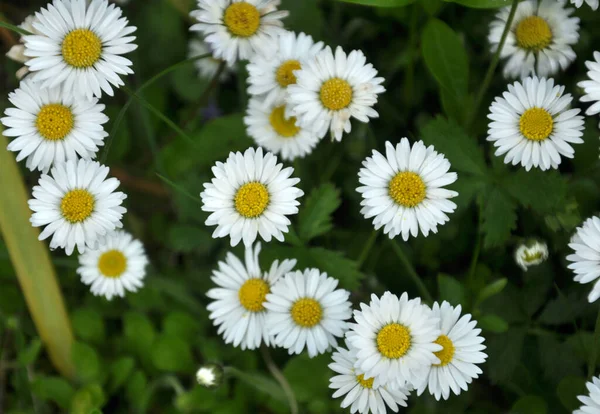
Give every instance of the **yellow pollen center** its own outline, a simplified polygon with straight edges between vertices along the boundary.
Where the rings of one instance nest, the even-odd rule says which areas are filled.
[[[408,171],[404,171],[396,174],[389,183],[389,195],[395,202],[405,207],[411,208],[416,206],[422,202],[426,195],[426,187],[423,181],[418,174]]]
[[[525,252],[525,254],[523,258],[524,261],[529,263],[538,261],[538,260],[542,259],[543,255],[543,253],[542,252],[538,252],[532,253]]]
[[[518,46],[524,49],[534,51],[538,51],[547,48],[552,41],[553,36],[549,25],[546,20],[538,16],[529,16],[519,22],[516,28],[515,34]]]
[[[268,190],[264,184],[257,182],[251,182],[243,185],[238,189],[234,199],[235,208],[239,214],[247,218],[254,218],[260,216],[264,211],[268,205],[270,197]]]
[[[406,354],[410,348],[411,344],[411,339],[410,330],[403,325],[396,323],[392,323],[383,327],[378,333],[376,339],[377,347],[380,353],[387,358],[394,359],[400,358]]]
[[[87,68],[93,66],[100,58],[102,50],[102,41],[95,33],[88,29],[75,29],[66,35],[62,43],[62,55],[65,62],[70,65],[77,68]]]
[[[371,389],[373,385],[374,379],[375,378],[371,378],[366,380],[365,381],[363,374],[357,375],[356,378],[357,382],[364,388]]]
[[[455,348],[451,339],[444,335],[440,335],[434,342],[440,345],[444,348],[439,351],[434,353],[437,358],[441,361],[440,364],[434,364],[434,366],[444,366],[451,362],[453,358],[455,352]]]
[[[241,37],[250,37],[256,33],[260,25],[260,13],[256,7],[246,2],[236,2],[227,7],[224,14],[224,24],[232,34]]]
[[[95,200],[92,194],[88,191],[84,189],[74,189],[65,194],[65,195],[62,199],[60,207],[64,218],[71,223],[78,223],[87,219],[93,212],[95,204]]]
[[[534,141],[543,141],[549,137],[553,130],[553,124],[554,122],[552,116],[544,109],[535,107],[527,110],[521,115],[519,124],[521,133],[528,139]]]
[[[300,128],[296,126],[296,118],[292,116],[293,117],[285,118],[285,105],[274,108],[269,118],[270,123],[276,133],[281,136],[286,138],[293,137],[299,132]]]
[[[320,303],[311,298],[302,298],[294,303],[291,310],[291,315],[296,324],[308,328],[318,325],[322,318],[322,309]]]
[[[353,90],[349,83],[345,80],[338,78],[332,78],[323,83],[320,90],[320,99],[323,105],[327,108],[334,111],[340,110],[346,108],[351,103],[353,95]]]
[[[269,285],[262,279],[254,278],[246,281],[241,287],[238,293],[239,300],[243,307],[249,311],[254,312],[259,312],[265,309],[263,305],[266,299],[266,296],[270,291]]]
[[[301,63],[297,60],[287,60],[280,65],[276,72],[276,79],[280,86],[284,88],[292,84],[296,84],[297,80],[294,71],[301,69]]]
[[[123,253],[117,250],[109,250],[102,254],[99,258],[98,263],[98,267],[103,276],[110,278],[117,278],[121,276],[125,271],[127,266],[127,260]]]
[[[59,104],[48,104],[41,107],[36,119],[36,127],[41,136],[46,139],[52,141],[62,140],[69,134],[73,127],[74,123],[73,115],[69,107]]]

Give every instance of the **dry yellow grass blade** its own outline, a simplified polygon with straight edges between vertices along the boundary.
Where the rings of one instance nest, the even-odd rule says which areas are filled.
[[[54,268],[50,260],[48,248],[43,242],[38,241],[39,230],[32,227],[29,220],[31,214],[27,202],[30,196],[12,153],[6,150],[7,140],[1,133],[0,127],[0,190],[0,233],[5,241],[22,290],[41,339],[54,365],[62,375],[71,378],[76,374],[71,358],[71,346],[74,341],[70,323],[64,303],[62,294],[59,288]]]

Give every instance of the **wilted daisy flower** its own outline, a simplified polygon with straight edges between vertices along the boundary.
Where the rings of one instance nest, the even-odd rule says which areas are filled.
[[[451,391],[456,395],[460,394],[461,390],[467,391],[469,384],[483,372],[477,365],[485,362],[487,355],[482,352],[486,347],[483,343],[485,338],[479,336],[481,329],[475,329],[477,322],[471,320],[471,314],[466,314],[461,317],[461,306],[454,307],[444,300],[440,306],[436,301],[433,305],[432,312],[434,317],[439,319],[438,326],[442,332],[435,341],[444,348],[434,353],[440,362],[431,365],[425,378],[417,390],[418,395],[422,394],[425,389],[438,400],[441,398],[448,399]]]
[[[241,152],[231,153],[225,163],[219,162],[212,168],[215,178],[209,183],[204,184],[205,191],[200,194],[203,204],[202,210],[212,212],[205,223],[210,226],[218,225],[213,234],[213,238],[230,237],[231,246],[236,246],[242,239],[246,247],[250,246],[259,234],[267,243],[273,237],[282,242],[284,238],[283,233],[288,231],[288,227],[291,223],[287,216],[298,212],[298,199],[305,193],[294,186],[301,180],[297,178],[289,178],[293,172],[292,167],[283,168],[283,164],[277,164],[277,157],[268,152],[264,155],[262,149],[249,148],[242,154]]]
[[[142,243],[124,231],[116,231],[109,234],[96,249],[88,249],[78,257],[80,267],[76,271],[81,276],[81,280],[84,284],[89,285],[92,293],[97,296],[104,296],[110,301],[114,296],[125,297],[125,291],[135,292],[143,286],[143,280],[146,275],[146,267],[148,260]]]
[[[441,363],[434,353],[443,350],[443,347],[435,342],[440,335],[439,320],[426,305],[421,304],[420,298],[409,300],[407,294],[403,293],[400,298],[386,291],[380,299],[372,293],[370,305],[361,304],[361,310],[354,310],[355,323],[350,323],[350,330],[346,336],[351,347],[357,349],[355,368],[364,373],[364,378],[374,379],[373,387],[378,387],[382,385],[416,386],[420,384],[431,364]]]
[[[374,149],[371,157],[367,157],[359,173],[359,181],[363,186],[356,188],[363,196],[361,213],[368,219],[374,216],[373,223],[376,230],[384,226],[384,233],[393,238],[400,234],[405,241],[409,238],[409,234],[416,238],[420,230],[425,237],[431,232],[437,233],[437,226],[448,221],[447,213],[452,213],[457,205],[448,199],[458,195],[456,191],[446,190],[445,186],[456,181],[457,174],[449,171],[450,163],[443,155],[436,152],[432,146],[426,147],[422,141],[414,142],[412,149],[407,138],[402,138],[395,148],[388,140],[386,144],[386,157]]]
[[[600,112],[600,52],[594,51],[594,61],[586,61],[585,64],[589,70],[587,73],[589,80],[582,81],[578,83],[578,86],[584,89],[585,95],[579,99],[583,102],[595,102],[586,111],[586,115],[594,115]]]
[[[487,140],[492,141],[497,148],[495,155],[500,156],[505,154],[504,163],[520,164],[528,171],[533,167],[545,170],[558,167],[561,162],[561,155],[573,159],[574,151],[570,144],[583,143],[584,121],[579,109],[568,109],[573,97],[569,94],[563,94],[565,86],[554,85],[554,79],[528,77],[522,83],[518,82],[508,86],[508,92],[503,92],[503,97],[499,97],[491,104],[488,116],[490,121]]]
[[[557,73],[560,69],[565,70],[576,57],[571,45],[576,44],[579,38],[579,18],[569,16],[575,11],[571,8],[565,8],[565,0],[547,1],[525,0],[518,5],[511,27],[500,55],[502,59],[507,58],[503,73],[506,78],[524,78],[530,75],[549,76]],[[488,39],[491,44],[492,52],[496,52],[509,16],[510,6],[500,10],[491,25],[491,30]]]
[[[24,63],[30,59],[30,58],[24,55],[25,49],[23,36],[21,36],[18,43],[12,46],[10,50],[6,54],[7,57],[12,60],[19,63]],[[36,19],[34,15],[28,15],[25,19],[18,27],[19,27],[30,33],[35,34],[39,34],[33,26],[33,23]],[[29,71],[27,66],[22,66],[16,73],[17,80],[23,78]]]
[[[206,364],[199,368],[196,374],[196,379],[199,384],[207,388],[212,389],[216,388],[222,383],[223,377],[223,369],[220,365],[214,364]]]
[[[348,133],[352,130],[350,120],[352,116],[362,122],[368,122],[370,118],[375,118],[379,115],[373,108],[378,99],[377,95],[384,92],[385,88],[381,85],[385,79],[377,77],[377,73],[372,64],[366,64],[366,58],[362,51],[354,50],[347,55],[340,46],[336,49],[335,57],[330,47],[326,47],[313,58],[303,63],[301,70],[295,71],[296,83],[288,85],[290,113],[298,118],[300,125],[313,128],[321,139],[330,130],[332,139],[341,140],[344,132]]]
[[[29,200],[29,207],[34,212],[30,220],[34,227],[46,226],[39,236],[39,240],[44,240],[51,236],[50,249],[64,248],[67,255],[71,255],[76,245],[79,253],[84,253],[87,248],[96,249],[100,238],[122,226],[121,219],[126,210],[121,204],[127,196],[121,192],[114,192],[121,182],[115,178],[106,178],[109,172],[109,168],[93,161],[80,159],[79,161],[72,160],[55,165],[51,170],[50,175],[43,174],[32,191],[33,199]]]
[[[273,343],[289,350],[289,354],[300,354],[306,347],[310,358],[326,352],[329,347],[337,344],[335,337],[342,337],[346,331],[348,325],[345,321],[351,317],[351,304],[348,299],[351,293],[343,289],[336,289],[339,280],[330,277],[316,269],[305,269],[304,272],[298,271],[288,273],[273,286],[271,293],[267,295],[265,306],[269,311],[267,318],[267,325],[270,335],[274,336]]]
[[[266,105],[258,98],[252,97],[249,102],[247,115],[244,119],[247,129],[248,135],[253,138],[257,145],[264,147],[265,149],[281,156],[282,160],[292,160],[296,158],[301,158],[310,153],[317,144],[320,139],[310,128],[301,127],[297,125],[296,118],[292,116],[288,118],[285,114],[287,108],[283,102]]]
[[[25,63],[33,73],[33,80],[42,82],[42,87],[52,87],[62,84],[64,93],[69,94],[83,95],[89,99],[93,96],[101,97],[103,91],[110,96],[114,95],[111,84],[117,87],[125,84],[119,76],[134,73],[130,68],[133,62],[121,56],[136,49],[137,45],[131,43],[136,37],[128,36],[137,29],[128,25],[128,20],[121,16],[122,10],[113,4],[108,4],[107,0],[55,0],[35,15],[37,20],[32,26],[41,34],[24,36],[26,56],[32,58]]]
[[[206,79],[212,79],[216,74],[224,61],[220,59],[216,59],[213,57],[207,57],[196,60],[194,64],[199,73],[199,77]],[[203,55],[212,52],[205,42],[199,38],[194,38],[189,41],[188,46],[188,56],[190,58]],[[225,64],[225,65],[219,77],[219,81],[225,81],[234,70],[230,64]]]
[[[576,233],[572,238],[569,247],[574,250],[574,253],[567,256],[567,260],[573,262],[567,267],[575,272],[574,281],[584,284],[596,281],[593,286],[591,291],[588,296],[588,301],[591,303],[597,300],[600,296],[600,280],[596,280],[600,277],[600,218],[596,217],[591,217],[586,220],[581,227],[578,227]]]
[[[7,128],[3,133],[6,137],[17,137],[6,146],[8,150],[18,152],[17,162],[27,158],[26,165],[32,171],[37,169],[46,173],[52,164],[80,158],[93,158],[107,135],[102,126],[109,118],[101,112],[106,107],[97,100],[63,93],[61,86],[41,89],[39,84],[28,79],[21,82],[20,87],[8,95],[8,99],[16,108],[5,109],[5,117],[0,120]]]
[[[529,267],[541,264],[543,262],[548,258],[548,248],[546,243],[535,240],[519,245],[515,252],[515,261],[519,267],[520,267],[525,271],[527,271]]]
[[[264,105],[271,105],[276,102],[280,102],[287,97],[287,87],[296,83],[295,71],[300,70],[303,63],[312,58],[324,47],[322,42],[314,43],[313,38],[303,33],[297,35],[293,32],[285,32],[277,38],[277,42],[273,49],[266,51],[267,54],[255,54],[247,66],[249,75],[248,80],[249,85],[248,92],[252,95],[264,96]]]
[[[209,290],[206,295],[213,300],[206,308],[211,312],[209,318],[213,320],[214,325],[219,327],[218,333],[223,335],[225,343],[232,343],[235,347],[239,346],[243,349],[257,349],[263,341],[268,346],[272,341],[265,326],[267,314],[265,307],[266,296],[271,291],[274,284],[281,276],[292,270],[297,260],[284,260],[280,263],[275,261],[268,272],[262,272],[260,268],[258,258],[262,244],[257,243],[253,249],[251,245],[245,249],[245,265],[234,255],[228,252],[225,262],[218,262],[218,269],[213,272],[211,279],[218,287]]]
[[[198,0],[198,10],[192,11],[191,16],[197,19],[198,23],[192,26],[189,30],[202,32],[205,36],[205,41],[213,51],[215,57],[223,59],[232,64],[238,60],[247,60],[255,53],[265,53],[273,46],[276,36],[284,31],[281,20],[290,14],[286,11],[276,11],[276,0]]]
[[[398,406],[407,407],[406,401],[409,393],[404,387],[381,386],[374,388],[374,379],[365,379],[363,374],[358,373],[355,368],[356,358],[356,350],[350,347],[349,350],[343,348],[339,348],[332,354],[333,363],[329,364],[329,368],[338,374],[330,379],[330,383],[329,387],[336,390],[333,395],[334,399],[345,395],[341,405],[342,409],[350,406],[350,412],[353,413],[357,412],[363,414],[387,414],[386,406],[390,408],[393,412],[398,412]]]
[[[593,377],[591,382],[586,382],[586,387],[589,392],[589,395],[576,397],[584,404],[577,410],[573,411],[573,414],[596,414],[600,413],[600,377]]]

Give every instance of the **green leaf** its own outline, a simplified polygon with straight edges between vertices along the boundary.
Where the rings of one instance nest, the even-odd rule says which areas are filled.
[[[546,306],[543,310],[538,320],[541,323],[547,325],[559,325],[571,323],[578,317],[582,315],[586,311],[588,304],[575,294],[570,294],[567,296],[561,295],[554,299],[548,302]]]
[[[84,308],[85,309],[79,309],[74,312],[72,318],[73,328],[77,337],[85,342],[96,343],[102,342],[105,336],[105,329],[104,322],[100,313],[96,310]]]
[[[581,406],[581,402],[576,397],[580,395],[585,395],[588,393],[586,389],[586,383],[585,379],[580,377],[571,376],[563,378],[557,386],[556,393],[563,406],[570,412],[574,411]]]
[[[545,400],[541,397],[533,395],[526,395],[528,396],[521,397],[513,406],[510,412],[512,414],[546,414],[547,412],[548,406]]]
[[[97,377],[100,372],[100,361],[97,352],[89,345],[79,342],[75,342],[73,345],[71,350],[73,362],[76,368],[77,375],[82,381],[87,382]]]
[[[326,233],[333,227],[331,220],[331,214],[341,205],[340,192],[332,183],[325,183],[313,189],[299,212],[298,221],[298,235],[305,243],[309,241],[313,238]]]
[[[54,402],[64,409],[68,409],[71,400],[75,392],[74,388],[70,385],[68,381],[60,377],[38,377],[31,383],[31,390],[36,396],[43,400],[50,400]]]
[[[507,278],[503,278],[495,281],[489,284],[482,289],[479,293],[477,297],[476,303],[478,304],[483,302],[487,299],[491,297],[500,293],[506,286],[508,282]]]
[[[279,401],[286,403],[287,399],[283,390],[277,382],[266,376],[258,372],[244,372],[234,368],[230,367],[225,371],[229,373],[255,389],[270,396]]]
[[[491,335],[486,338],[488,346],[487,352],[490,357],[487,363],[489,369],[488,374],[490,379],[493,384],[510,380],[516,368],[521,361],[521,356],[523,349],[523,345],[527,329],[519,327],[517,328],[511,328],[505,333],[495,335]]]
[[[567,376],[576,376],[583,375],[577,356],[569,344],[559,342],[557,339],[550,335],[538,337],[538,351],[540,359],[540,365],[543,369],[545,377],[557,384],[562,379]]]
[[[453,277],[446,274],[440,273],[437,278],[438,280],[438,285],[440,300],[445,300],[455,306],[464,303],[466,298],[465,289],[461,283]]]
[[[211,245],[211,233],[204,228],[187,224],[175,224],[169,229],[167,241],[170,247],[177,252],[188,252],[197,251],[200,253],[207,253],[208,249]]]
[[[163,325],[164,333],[169,335],[178,337],[186,341],[191,342],[195,340],[199,330],[199,325],[197,319],[184,312],[170,312],[164,320]]]
[[[149,355],[156,336],[156,333],[152,324],[148,318],[144,314],[133,312],[127,312],[124,317],[124,334],[126,342],[131,350],[141,357],[144,358]]]
[[[146,376],[144,372],[138,369],[131,377],[128,381],[126,387],[126,395],[127,399],[132,407],[140,407],[142,401],[142,397],[148,388],[148,384]]]
[[[515,229],[517,217],[516,210],[516,204],[498,188],[494,188],[489,194],[484,204],[483,213],[483,224],[482,228],[484,233],[484,247],[489,248],[499,246],[505,243],[509,238],[513,229]]]
[[[567,189],[567,180],[557,171],[542,171],[535,169],[528,171],[521,169],[506,176],[503,182],[504,189],[521,204],[526,207],[528,207],[539,213],[548,213],[555,212],[564,207],[564,201],[566,197]]]
[[[70,413],[75,414],[90,414],[94,413],[96,409],[101,408],[106,399],[102,388],[97,384],[91,384],[77,391],[72,400]]]
[[[19,365],[26,366],[34,363],[37,359],[41,350],[42,344],[40,340],[36,338],[30,343],[28,347],[19,352],[17,358]]]
[[[111,363],[110,372],[110,393],[114,392],[122,386],[133,371],[135,364],[134,358],[128,357],[123,357]]]
[[[408,5],[414,2],[416,0],[337,0],[343,2],[363,5],[377,7],[400,7]]]
[[[317,399],[329,398],[328,388],[331,372],[327,366],[330,362],[330,356],[326,355],[320,355],[314,358],[309,358],[305,353],[301,355],[291,358],[284,368],[283,372],[294,392],[298,401],[302,402],[306,402]]]
[[[190,346],[186,341],[178,337],[166,335],[161,335],[156,341],[152,347],[152,360],[156,368],[163,371],[182,373],[190,373],[194,371],[195,366],[191,351]]]
[[[508,323],[500,317],[496,315],[490,314],[486,314],[478,319],[478,326],[484,330],[484,331],[488,331],[496,333],[503,333],[507,331],[509,327]]]
[[[505,7],[510,5],[507,0],[444,0],[444,1],[456,3],[470,8],[484,9],[489,8],[496,8]]]

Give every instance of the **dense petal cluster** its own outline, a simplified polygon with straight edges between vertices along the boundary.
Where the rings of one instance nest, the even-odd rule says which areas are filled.
[[[568,246],[575,252],[567,256],[567,260],[571,262],[568,266],[575,274],[574,280],[579,283],[584,284],[595,282],[588,296],[589,303],[595,302],[600,296],[600,256],[600,218],[595,216],[587,219],[582,226],[578,227]]]

